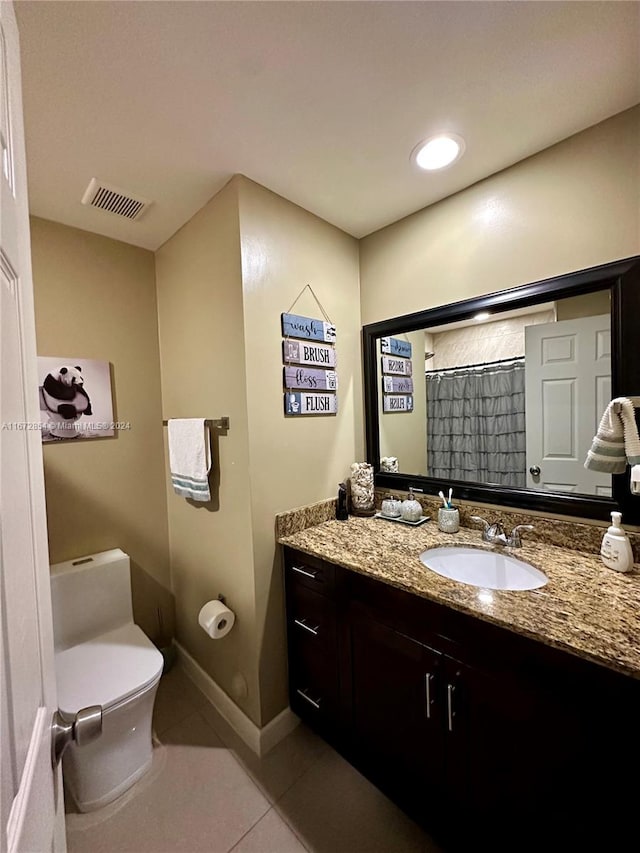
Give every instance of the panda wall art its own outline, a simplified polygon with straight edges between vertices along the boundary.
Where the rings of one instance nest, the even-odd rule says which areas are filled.
[[[113,411],[109,362],[78,358],[38,357],[39,395],[42,442],[70,439],[74,440],[114,436]]]

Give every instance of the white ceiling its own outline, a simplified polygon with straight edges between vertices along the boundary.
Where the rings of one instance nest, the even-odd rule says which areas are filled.
[[[317,2],[18,2],[31,206],[33,214],[153,249],[163,243],[238,171],[358,237],[416,211],[640,101],[640,3],[632,2]],[[138,223],[80,205],[80,198],[92,176],[156,201]],[[440,173],[418,172],[408,156],[420,139],[445,129],[465,137],[467,152],[457,164]]]

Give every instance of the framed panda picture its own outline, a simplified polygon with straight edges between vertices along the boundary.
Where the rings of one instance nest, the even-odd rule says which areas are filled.
[[[40,425],[43,443],[65,440],[77,440],[115,436],[109,362],[90,359],[59,357],[38,357],[38,376],[40,412]]]

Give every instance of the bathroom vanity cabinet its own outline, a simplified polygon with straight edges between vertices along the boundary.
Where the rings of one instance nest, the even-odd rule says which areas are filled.
[[[640,682],[388,584],[285,547],[290,694],[291,708],[374,782],[438,837],[447,848],[469,849],[481,839],[490,840],[494,849],[554,849],[556,843],[592,842],[598,833],[610,843],[617,832],[624,832],[625,771],[637,766]]]

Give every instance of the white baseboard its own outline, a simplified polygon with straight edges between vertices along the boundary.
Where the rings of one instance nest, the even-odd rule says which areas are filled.
[[[258,727],[180,644],[175,642],[178,659],[185,673],[201,691],[226,721],[258,757],[264,756],[299,724],[299,718],[287,707],[263,728]]]

